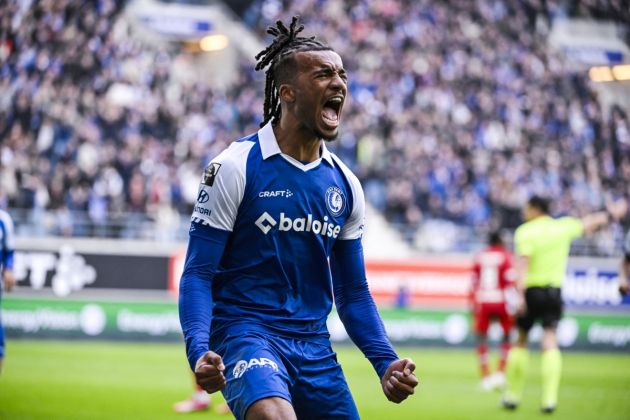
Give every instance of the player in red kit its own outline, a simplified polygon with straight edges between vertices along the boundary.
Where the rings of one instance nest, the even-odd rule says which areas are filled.
[[[477,350],[482,377],[481,386],[485,391],[503,387],[505,380],[504,371],[510,346],[509,336],[513,321],[508,306],[509,296],[513,286],[514,278],[511,255],[504,246],[501,236],[498,232],[492,232],[489,237],[489,246],[477,254],[474,259],[472,287],[470,297],[477,338]],[[503,335],[500,350],[500,358],[497,372],[491,374],[488,360],[489,354],[487,334],[489,326],[492,321],[498,321],[503,329]]]

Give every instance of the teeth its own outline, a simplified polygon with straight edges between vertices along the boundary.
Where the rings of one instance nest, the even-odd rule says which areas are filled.
[[[343,101],[342,100],[340,97],[334,97],[330,99],[329,102],[339,104]]]

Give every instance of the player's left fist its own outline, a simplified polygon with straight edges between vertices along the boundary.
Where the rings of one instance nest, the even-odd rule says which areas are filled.
[[[414,372],[416,365],[409,357],[392,362],[381,379],[382,388],[384,393],[388,400],[397,404],[403,401],[410,395],[414,394],[415,388],[419,382]]]

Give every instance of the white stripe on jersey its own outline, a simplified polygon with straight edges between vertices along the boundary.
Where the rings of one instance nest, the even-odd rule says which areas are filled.
[[[349,184],[353,195],[353,208],[350,216],[343,227],[339,235],[339,239],[345,240],[358,239],[362,237],[365,220],[365,200],[362,187],[358,179],[346,165],[335,155],[331,153],[331,155],[341,169]]]

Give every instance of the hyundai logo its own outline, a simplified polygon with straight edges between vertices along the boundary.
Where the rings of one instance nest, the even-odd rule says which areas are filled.
[[[204,190],[201,190],[198,195],[197,200],[197,202],[201,204],[206,203],[209,199],[210,198],[208,193]]]

